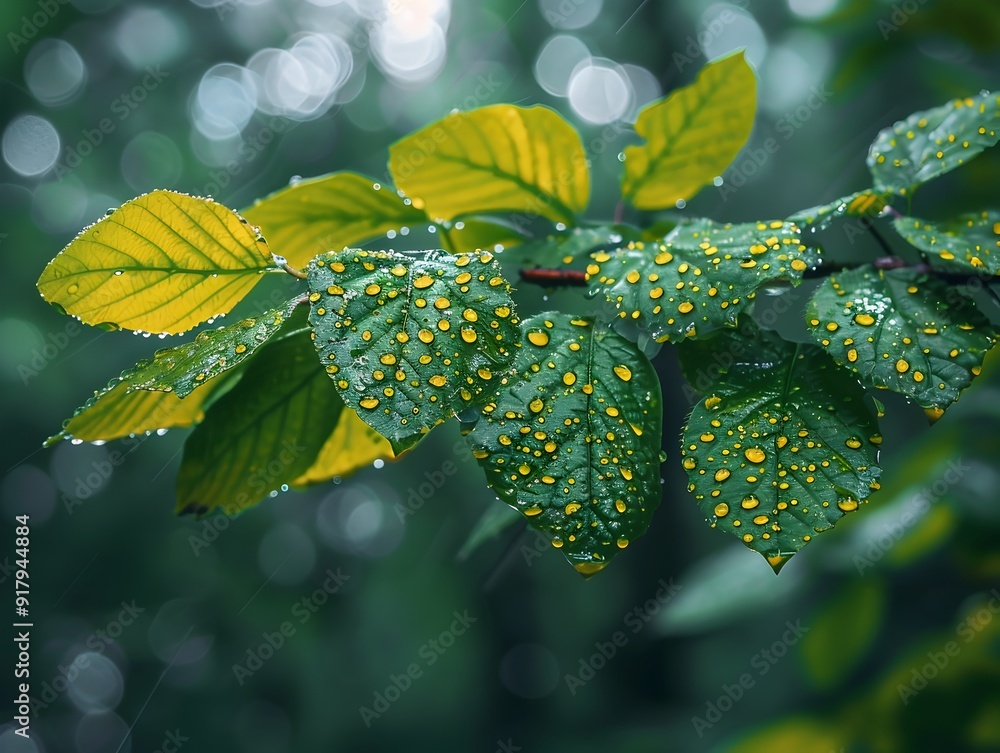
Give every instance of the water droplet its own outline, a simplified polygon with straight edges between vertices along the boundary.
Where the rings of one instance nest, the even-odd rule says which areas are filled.
[[[282,484],[280,488],[281,492],[287,492],[289,489],[289,485],[287,484]]]
[[[405,236],[408,235],[410,231],[408,227],[405,226],[401,228],[399,232],[401,236]]]
[[[379,459],[374,460],[373,465],[375,469],[381,469],[383,468],[385,464],[384,460],[383,460],[379,458]]]
[[[723,177],[721,176],[716,176],[713,180],[713,184],[717,187],[723,185],[724,181]]]
[[[116,270],[114,273],[115,276],[119,276],[123,275],[123,270]]]
[[[379,183],[375,183],[373,184],[373,188],[376,192],[377,191],[381,190],[381,186]]]
[[[159,436],[163,436],[168,432],[168,428],[160,428],[156,430],[156,434]]]
[[[619,152],[617,156],[618,160],[621,162],[625,162],[626,158],[624,152]]]
[[[556,230],[560,232],[561,232],[565,230],[567,226],[563,223],[561,222],[557,222],[555,226]]]
[[[433,225],[429,225],[431,226],[428,226],[428,232],[433,233],[431,234],[436,233],[437,228]]]
[[[108,208],[105,213],[105,217],[110,216],[116,211],[116,208]]]
[[[676,208],[680,209],[684,209],[686,206],[686,201],[683,199],[678,199],[675,204]]]
[[[302,181],[302,175],[294,175],[289,178],[288,185],[290,186],[294,186],[298,184]]]

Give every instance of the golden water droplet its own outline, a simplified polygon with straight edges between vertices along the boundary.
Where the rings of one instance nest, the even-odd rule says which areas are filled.
[[[360,400],[359,404],[362,408],[369,409],[373,409],[378,406],[379,402],[378,398],[368,397]]]
[[[722,517],[726,516],[729,512],[729,508],[728,504],[724,503],[719,503],[714,507],[714,512],[717,517]]]
[[[714,475],[715,482],[722,482],[730,477],[731,473],[728,469],[718,469]]]
[[[471,328],[467,328],[463,327],[461,330],[461,337],[464,342],[469,343],[474,343],[477,339],[477,333]]]
[[[678,311],[683,314],[690,313],[694,309],[694,305],[689,302],[683,302],[677,306]]]
[[[413,287],[420,289],[424,289],[432,285],[434,281],[432,277],[428,275],[422,275],[413,280]]]
[[[904,359],[898,359],[895,365],[897,372],[901,373],[905,373],[909,370],[910,366],[908,362]]]
[[[541,412],[544,408],[544,402],[540,398],[536,398],[529,403],[529,408],[533,413],[537,413]]]
[[[870,326],[875,323],[875,319],[871,316],[867,314],[859,314],[854,317],[854,321],[858,324],[862,326]]]
[[[381,291],[381,287],[377,284],[372,284],[368,285],[365,289],[365,293],[373,296],[379,294]]]
[[[759,448],[749,448],[745,450],[744,454],[747,460],[756,464],[763,463],[766,458],[765,452]]]
[[[862,445],[861,441],[856,438],[852,437],[845,441],[846,446],[853,449],[859,449]]]
[[[577,380],[576,375],[572,372],[566,372],[562,378],[563,383],[567,386],[572,386]]]
[[[540,347],[546,346],[549,342],[549,337],[547,333],[535,331],[536,332],[529,332],[527,336],[529,341],[534,345]]]
[[[837,505],[840,510],[844,512],[851,512],[857,510],[859,506],[857,500],[849,498],[838,501]]]
[[[741,501],[741,506],[743,509],[750,510],[755,508],[759,505],[759,501],[756,497],[752,496],[748,496]]]
[[[621,379],[626,382],[630,380],[632,376],[632,373],[628,367],[624,365],[619,365],[614,367],[614,373]]]

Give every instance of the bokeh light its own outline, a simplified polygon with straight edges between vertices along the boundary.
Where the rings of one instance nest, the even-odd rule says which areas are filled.
[[[2,152],[6,164],[18,174],[27,177],[36,176],[46,172],[54,166],[58,158],[60,147],[60,138],[54,127],[48,120],[35,115],[25,114],[12,119],[4,131],[2,142]]]
[[[574,70],[577,66],[590,60],[590,54],[585,44],[577,37],[564,34],[557,34],[549,38],[540,49],[534,64],[535,79],[542,88],[549,93],[561,97],[567,95],[570,80]]]
[[[40,103],[51,107],[64,105],[72,101],[82,90],[87,78],[87,69],[77,50],[67,42],[57,39],[44,39],[32,47],[25,60],[25,81],[32,94]]]
[[[633,102],[634,96],[630,79],[621,66],[605,59],[595,59],[591,62],[582,64],[575,69],[569,82],[568,93],[569,102],[574,111],[583,119],[593,124],[605,124],[623,119],[628,114]]]

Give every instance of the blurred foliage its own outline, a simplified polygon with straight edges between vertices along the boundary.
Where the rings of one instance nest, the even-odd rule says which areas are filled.
[[[593,124],[537,82],[535,60],[555,32],[578,38],[593,55],[649,70],[662,92],[690,82],[703,60],[744,45],[761,76],[761,111],[748,150],[773,137],[780,148],[759,166],[741,159],[724,178],[737,192],[705,190],[683,210],[730,222],[832,201],[868,184],[862,152],[882,126],[919,109],[998,85],[1000,14],[993,3],[927,1],[896,25],[894,3],[747,3],[714,10],[697,3],[604,4],[580,29],[557,2],[453,2],[446,28],[447,56],[436,75],[417,86],[397,82],[368,60],[367,28],[347,7],[275,2],[206,8],[190,3],[77,0],[59,7],[22,47],[9,42],[46,3],[18,0],[0,5],[5,125],[25,113],[45,117],[61,136],[63,161],[143,78],[159,54],[168,77],[64,178],[27,177],[0,166],[0,251],[9,262],[0,280],[4,446],[0,500],[10,541],[15,512],[32,514],[32,575],[36,609],[32,690],[41,693],[84,651],[100,669],[38,710],[36,751],[115,751],[134,723],[126,750],[157,750],[175,729],[189,739],[180,750],[296,751],[337,749],[565,750],[988,751],[1000,746],[997,620],[991,619],[967,644],[957,628],[985,608],[1000,577],[1000,362],[994,352],[973,385],[928,434],[921,410],[887,397],[883,489],[864,512],[845,520],[839,536],[821,537],[776,576],[739,544],[714,535],[685,493],[681,469],[665,465],[661,514],[619,567],[585,583],[520,528],[509,529],[456,566],[456,556],[483,512],[496,505],[455,431],[437,434],[394,465],[392,478],[374,467],[346,482],[278,496],[234,521],[177,519],[170,513],[180,437],[39,450],[54,425],[93,388],[150,352],[143,338],[72,328],[35,295],[34,283],[46,263],[82,226],[139,192],[165,186],[243,206],[301,176],[348,170],[383,176],[385,144],[457,108],[500,102],[550,105],[575,120],[592,164],[592,216],[612,215],[622,148],[638,141],[625,123]],[[288,47],[297,34],[339,28],[356,54],[356,97],[308,120],[255,113],[221,153],[192,127],[195,93],[204,72],[217,63],[245,64],[259,48]],[[916,196],[912,213],[929,221],[985,206],[994,193],[1000,158],[995,149]],[[47,106],[26,87],[32,48],[46,39],[65,39],[86,62],[85,82],[72,100]],[[700,736],[691,722],[746,672],[755,684]],[[952,640],[962,651],[905,704],[898,690]],[[412,664],[423,674],[368,728],[359,716]],[[849,598],[869,600],[862,639],[834,640],[846,617],[833,606]],[[861,260],[882,253],[869,234],[824,230],[845,257]],[[233,665],[246,666],[285,622],[294,631],[252,677],[237,679]],[[247,312],[276,305],[290,295],[290,282],[266,279],[251,294]],[[775,663],[757,660],[798,620],[810,630]],[[477,620],[442,654],[442,635],[465,610]],[[371,245],[434,246],[428,231],[414,225],[409,236]],[[558,307],[567,293],[524,292],[529,305]],[[679,365],[668,355],[657,360],[661,380],[680,383]],[[826,654],[825,684],[819,688],[806,650]],[[668,403],[664,421],[677,426],[690,406]],[[0,751],[28,751],[3,728]],[[323,588],[339,570],[349,578],[330,597]],[[125,626],[122,601],[143,610]],[[564,678],[588,675],[594,676],[572,692]],[[824,94],[818,110],[808,104],[811,86]],[[795,322],[778,322],[784,333],[806,334]],[[583,18],[595,1],[572,3]]]

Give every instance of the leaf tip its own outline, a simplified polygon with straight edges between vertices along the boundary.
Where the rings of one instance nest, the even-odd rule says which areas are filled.
[[[596,561],[588,560],[573,563],[573,568],[586,579],[589,579],[605,568],[609,562],[605,561]]]
[[[776,576],[778,574],[791,558],[792,554],[779,554],[781,553],[765,557]]]
[[[945,413],[945,408],[938,406],[934,406],[923,409],[930,425],[932,425],[942,418]]]

